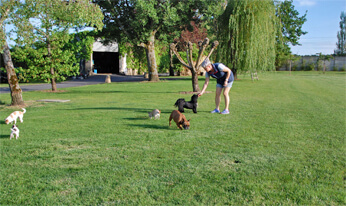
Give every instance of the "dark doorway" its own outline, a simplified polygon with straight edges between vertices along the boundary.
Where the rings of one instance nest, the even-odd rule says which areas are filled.
[[[117,52],[93,52],[94,68],[95,69],[97,69],[97,73],[108,73],[119,74],[119,53]]]

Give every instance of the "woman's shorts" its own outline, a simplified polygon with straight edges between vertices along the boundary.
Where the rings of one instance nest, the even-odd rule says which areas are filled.
[[[233,83],[233,81],[230,82],[226,85],[228,86],[224,86],[218,83],[217,83],[216,87],[223,88],[227,87],[230,88],[232,87]]]

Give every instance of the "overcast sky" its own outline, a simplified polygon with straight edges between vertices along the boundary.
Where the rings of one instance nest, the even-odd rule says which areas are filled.
[[[295,8],[300,14],[301,17],[307,10],[307,20],[303,26],[303,31],[309,32],[305,35],[301,36],[299,43],[303,45],[299,46],[295,46],[291,47],[293,54],[304,55],[314,55],[318,53],[322,52],[322,54],[333,54],[336,48],[337,38],[337,32],[340,31],[339,23],[340,21],[340,15],[342,11],[346,12],[346,0],[293,0],[293,4]]]

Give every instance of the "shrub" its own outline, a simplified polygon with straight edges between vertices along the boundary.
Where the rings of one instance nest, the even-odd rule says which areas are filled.
[[[313,71],[315,68],[315,64],[311,63],[309,64],[305,67],[305,71]]]
[[[298,67],[297,65],[293,65],[292,67],[292,71],[296,71]]]
[[[342,65],[344,66],[339,70],[342,71],[346,71],[346,65]]]

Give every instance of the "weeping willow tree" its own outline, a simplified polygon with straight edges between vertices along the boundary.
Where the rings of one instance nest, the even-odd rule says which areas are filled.
[[[238,72],[242,72],[249,71],[253,72],[258,71],[271,70],[275,70],[275,47],[278,22],[275,13],[275,6],[273,0],[228,0],[228,3],[224,13],[219,17],[218,36],[220,43],[217,56],[217,61],[224,63],[232,69],[236,78]]]

